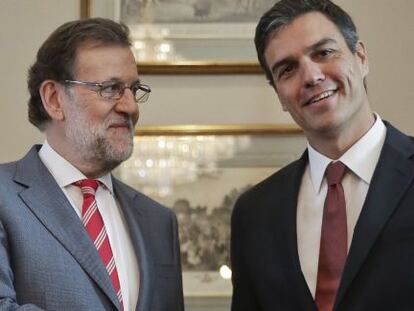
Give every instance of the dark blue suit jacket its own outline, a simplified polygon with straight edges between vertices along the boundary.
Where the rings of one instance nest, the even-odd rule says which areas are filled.
[[[334,310],[343,311],[414,310],[414,139],[407,136],[386,123],[387,129],[386,139],[361,212],[355,228],[352,241],[337,297]],[[239,198],[232,216],[232,231],[231,252],[234,292],[232,304],[232,311],[309,311],[317,309],[300,267],[297,245],[296,212],[298,195],[302,176],[308,161],[306,151],[302,157],[254,187]]]

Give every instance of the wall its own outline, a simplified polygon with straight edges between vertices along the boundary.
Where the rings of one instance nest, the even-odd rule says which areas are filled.
[[[142,77],[144,81],[152,86],[153,90],[149,103],[141,108],[141,124],[199,124],[252,123],[287,123],[292,122],[290,117],[280,109],[273,91],[266,83],[263,76],[258,75],[194,76],[149,76]],[[26,104],[28,96],[26,89],[26,75],[29,65],[33,62],[37,48],[50,32],[58,25],[68,20],[77,18],[79,13],[79,0],[58,1],[54,0],[0,0],[0,39],[1,45],[0,70],[0,92],[2,102],[0,106],[0,139],[2,146],[0,153],[0,162],[12,160],[22,156],[33,143],[42,141],[42,135],[26,121]],[[361,37],[365,42],[368,50],[371,69],[368,81],[369,93],[372,106],[383,117],[407,132],[414,134],[414,124],[411,120],[414,113],[414,89],[411,85],[414,66],[411,57],[414,53],[414,21],[411,16],[414,11],[414,0],[338,0],[338,4],[349,10],[359,27]]]
[[[0,71],[0,141],[1,145],[0,162],[14,160],[23,155],[33,143],[42,142],[42,136],[27,120],[27,106],[28,93],[26,84],[27,68],[33,63],[37,49],[50,33],[55,28],[63,22],[77,17],[79,13],[79,5],[78,0],[61,1],[47,0],[0,0],[0,40],[1,44]]]

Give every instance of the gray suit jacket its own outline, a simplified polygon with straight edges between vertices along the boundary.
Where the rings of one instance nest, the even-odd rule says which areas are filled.
[[[110,310],[119,310],[119,304],[108,275],[93,244],[89,238],[79,218],[54,179],[38,157],[38,147],[33,147],[21,161],[0,165],[0,310]],[[140,288],[137,311],[183,311],[182,285],[176,217],[173,212],[117,180],[113,178],[114,191],[123,211],[137,256],[140,270]]]

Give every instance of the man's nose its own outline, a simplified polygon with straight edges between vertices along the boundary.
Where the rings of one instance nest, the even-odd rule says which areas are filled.
[[[311,60],[307,60],[302,63],[302,75],[303,83],[305,87],[312,87],[316,85],[325,80],[325,75],[322,69],[321,65]]]
[[[126,88],[120,99],[118,99],[115,106],[114,107],[115,111],[122,113],[124,113],[130,115],[135,122],[138,118],[139,114],[139,108],[137,103],[136,102],[133,92],[128,88]]]

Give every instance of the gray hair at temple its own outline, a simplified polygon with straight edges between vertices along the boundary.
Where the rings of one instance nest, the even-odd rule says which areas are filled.
[[[272,8],[263,14],[256,28],[255,37],[255,42],[259,63],[264,70],[269,83],[273,85],[273,78],[270,69],[268,68],[264,54],[269,41],[284,27],[291,23],[297,17],[306,13],[313,12],[320,12],[335,24],[344,38],[348,47],[352,53],[355,53],[357,43],[359,39],[356,27],[351,17],[341,8],[329,0],[280,0]]]
[[[50,117],[43,106],[39,91],[41,84],[46,80],[52,80],[59,81],[75,79],[73,71],[78,49],[85,44],[93,44],[97,46],[115,45],[122,46],[131,46],[131,42],[129,38],[129,29],[124,25],[113,21],[109,19],[99,18],[89,18],[67,22],[59,27],[47,38],[38,51],[36,60],[29,70],[28,75],[28,88],[30,93],[30,97],[28,103],[28,118],[31,123],[41,130],[44,130],[46,124],[50,121]]]

